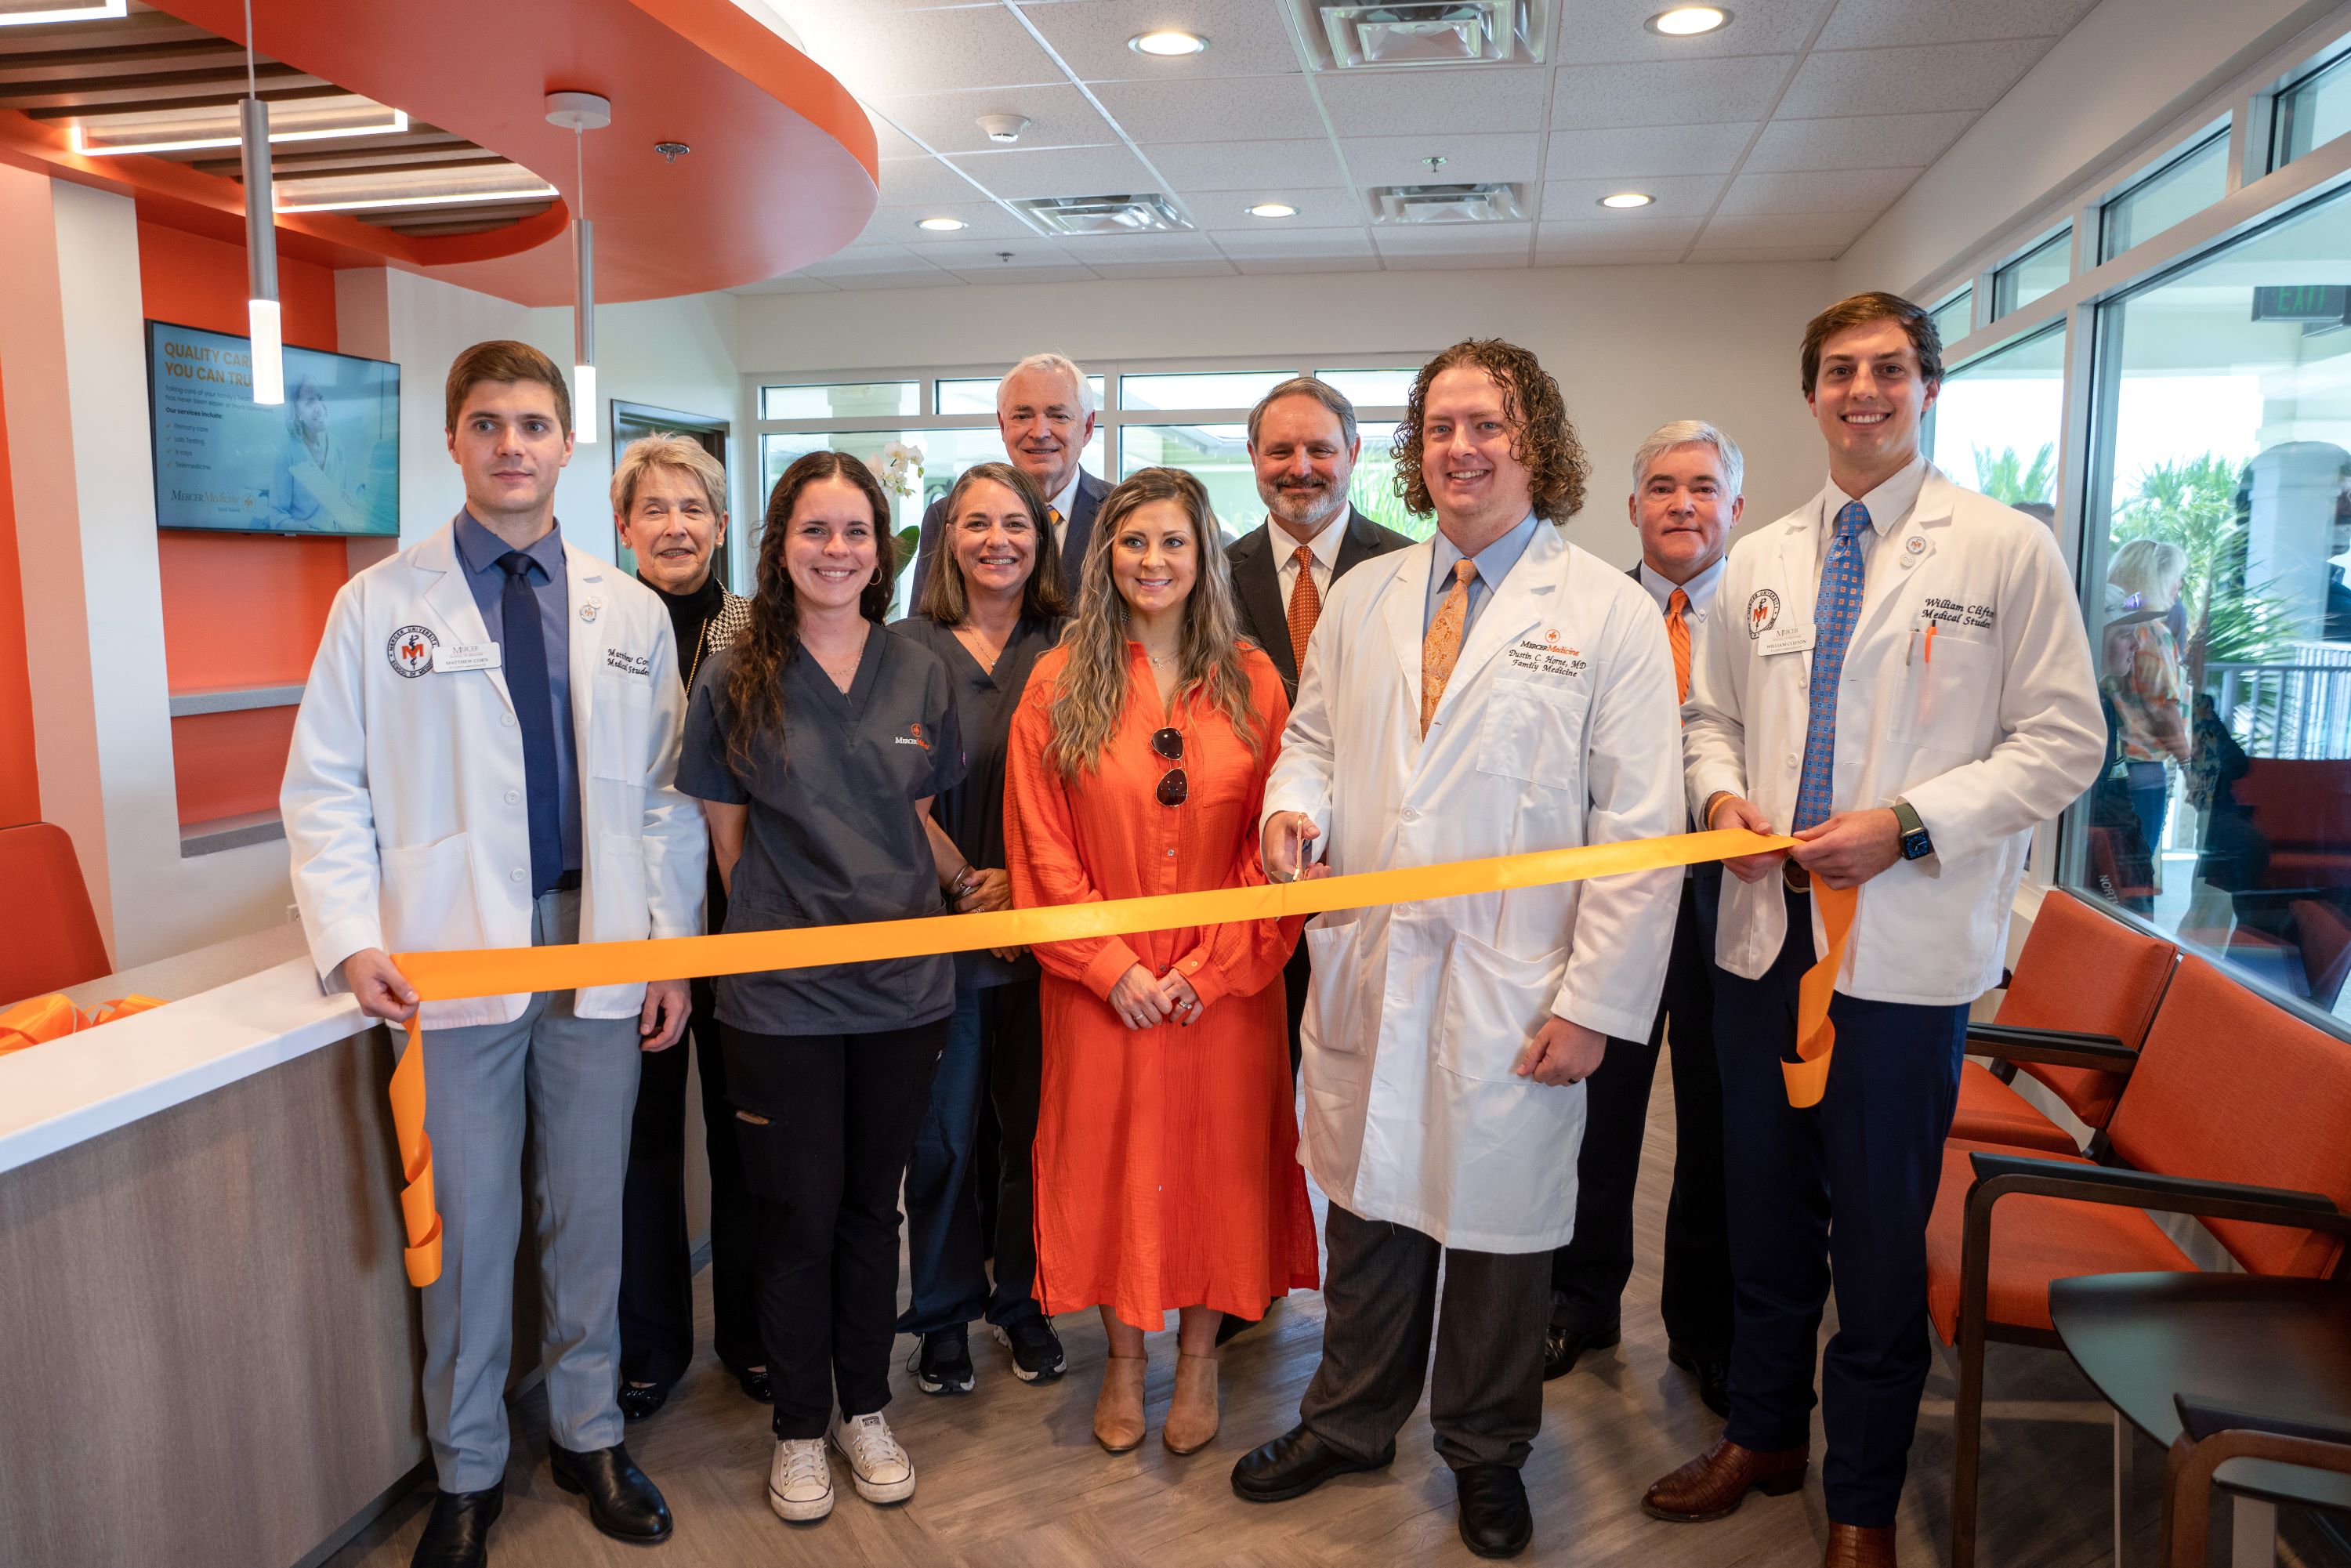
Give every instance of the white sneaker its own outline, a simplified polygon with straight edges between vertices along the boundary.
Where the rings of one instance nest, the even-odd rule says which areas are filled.
[[[768,1500],[775,1513],[786,1521],[810,1521],[826,1517],[833,1507],[834,1494],[824,1439],[779,1439],[776,1442],[768,1485]]]
[[[871,1503],[883,1504],[900,1502],[913,1496],[915,1489],[915,1471],[908,1456],[893,1434],[883,1415],[877,1412],[855,1417],[841,1416],[831,1429],[831,1441],[852,1468],[858,1494]]]

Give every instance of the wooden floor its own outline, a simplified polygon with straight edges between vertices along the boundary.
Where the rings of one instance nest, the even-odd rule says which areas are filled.
[[[1071,1371],[1054,1385],[1019,1384],[1000,1346],[975,1333],[979,1385],[967,1398],[924,1397],[902,1364],[914,1342],[900,1339],[890,1418],[919,1469],[918,1495],[903,1507],[878,1509],[858,1500],[836,1459],[836,1511],[817,1525],[787,1526],[768,1512],[763,1488],[771,1443],[767,1418],[709,1354],[706,1272],[697,1291],[703,1353],[662,1413],[628,1429],[629,1450],[664,1490],[678,1522],[675,1537],[655,1553],[602,1538],[548,1477],[543,1393],[518,1404],[505,1513],[492,1538],[499,1568],[683,1568],[747,1563],[987,1564],[988,1568],[1091,1568],[1110,1564],[1265,1568],[1371,1563],[1472,1563],[1456,1533],[1453,1482],[1432,1448],[1425,1406],[1401,1435],[1390,1471],[1344,1479],[1289,1504],[1251,1506],[1234,1498],[1227,1479],[1236,1458],[1290,1427],[1319,1354],[1322,1297],[1300,1293],[1224,1354],[1222,1433],[1206,1451],[1177,1459],[1157,1441],[1174,1373],[1173,1333],[1152,1337],[1145,1446],[1123,1457],[1103,1454],[1089,1431],[1104,1339],[1092,1314],[1060,1320]],[[1825,1526],[1817,1473],[1801,1495],[1751,1500],[1731,1519],[1696,1527],[1655,1522],[1638,1509],[1645,1486],[1714,1441],[1721,1423],[1698,1403],[1691,1380],[1669,1365],[1656,1317],[1658,1250],[1673,1142],[1669,1074],[1659,1074],[1636,1213],[1640,1264],[1625,1301],[1625,1342],[1547,1386],[1543,1428],[1525,1474],[1535,1511],[1535,1541],[1522,1563],[1617,1568],[1817,1568]],[[2060,1354],[1992,1345],[1980,1562],[1984,1568],[2081,1568],[2111,1562],[2111,1428],[2106,1411]],[[1898,1524],[1902,1561],[1919,1568],[1943,1561],[1948,1528],[1954,1359],[1938,1347]],[[404,1568],[431,1500],[428,1487],[401,1502],[330,1561],[335,1568]],[[2151,1559],[2161,1452],[2142,1443],[2129,1511],[2140,1522],[2132,1562]],[[2288,1550],[2289,1564],[2340,1561]]]

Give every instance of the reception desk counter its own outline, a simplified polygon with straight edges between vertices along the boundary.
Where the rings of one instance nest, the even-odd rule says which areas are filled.
[[[402,1271],[396,1154],[384,1095],[394,1046],[346,997],[321,994],[294,928],[287,925],[76,988],[79,1005],[141,991],[172,1005],[0,1059],[0,1563],[14,1568],[129,1564],[142,1568],[276,1568],[318,1561],[413,1479],[424,1457],[415,1301]]]

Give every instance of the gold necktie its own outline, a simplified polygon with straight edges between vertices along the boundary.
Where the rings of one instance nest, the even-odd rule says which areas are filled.
[[[1468,606],[1468,582],[1477,571],[1474,561],[1466,558],[1455,563],[1455,582],[1445,597],[1424,640],[1420,723],[1422,737],[1426,737],[1458,656]]]
[[[1297,574],[1287,609],[1288,632],[1293,653],[1293,668],[1301,672],[1305,652],[1320,610],[1319,593],[1314,584],[1311,549],[1304,544],[1294,549],[1292,559]]]
[[[1666,624],[1677,677],[1677,699],[1687,703],[1689,689],[1691,661],[1690,635],[1686,615],[1688,606],[1687,597],[1684,590],[1677,588],[1670,593],[1666,618]]]

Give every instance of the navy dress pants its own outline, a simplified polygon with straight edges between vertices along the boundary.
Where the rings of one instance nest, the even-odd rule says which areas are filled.
[[[1809,894],[1788,894],[1789,939],[1761,980],[1718,972],[1716,1043],[1723,1086],[1727,1185],[1735,1312],[1726,1437],[1752,1450],[1773,1451],[1808,1447],[1818,1327],[1833,1285],[1839,1322],[1822,1364],[1820,1399],[1827,1446],[1823,1485],[1830,1521],[1865,1528],[1893,1525],[1930,1359],[1925,1239],[1958,1092],[1967,1008],[1865,1001],[1837,993],[1830,1007],[1837,1036],[1824,1094],[1818,1105],[1799,1111],[1789,1104],[1780,1061],[1793,1059],[1798,980],[1813,960]]]

